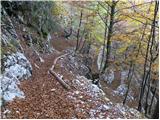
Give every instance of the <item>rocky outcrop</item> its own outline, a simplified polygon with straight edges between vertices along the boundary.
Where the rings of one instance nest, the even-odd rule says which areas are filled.
[[[3,8],[2,10],[1,25],[2,35],[1,33],[2,48],[2,52],[6,54],[9,54],[10,52],[21,51],[22,51],[22,48],[19,42],[17,34],[10,18],[7,14],[5,10]]]
[[[26,79],[31,76],[32,72],[32,68],[30,63],[24,55],[22,51],[22,48],[18,40],[17,34],[10,18],[7,14],[3,8],[2,13],[2,44],[1,63],[2,63],[1,66],[2,74],[0,75],[1,85],[1,100],[0,106],[2,106],[3,102],[11,101],[12,100],[16,97],[20,97],[22,98],[24,97],[24,93],[21,91],[20,90],[17,85],[20,84],[20,80]]]
[[[18,52],[4,57],[3,59],[3,63],[4,71],[2,75],[0,77],[1,81],[1,85],[2,99],[5,101],[10,101],[14,99],[12,98],[19,97],[23,98],[24,97],[24,93],[21,91],[20,90],[17,85],[21,82],[18,80],[26,79],[31,76],[32,72],[32,68],[30,63],[27,59],[22,53]]]
[[[107,84],[111,84],[113,81],[115,77],[114,75],[114,71],[111,69],[106,70],[106,73],[101,76],[101,80],[103,80],[107,82]]]
[[[129,119],[136,118],[144,118],[144,116],[139,112],[137,110],[124,105],[121,103],[115,103],[106,97],[105,93],[100,88],[93,84],[92,84],[91,80],[89,80],[82,76],[77,76],[76,79],[73,80],[73,84],[76,88],[76,91],[69,92],[67,98],[74,103],[75,107],[75,113],[77,113],[77,114],[74,118],[78,118],[97,119],[107,119],[105,118],[112,119],[117,119],[119,118],[124,119],[131,118]]]
[[[90,73],[89,67],[91,66],[92,62],[92,60],[88,57],[80,55],[69,54],[65,59],[64,64],[66,64],[66,66],[68,70],[74,72],[72,73],[77,74],[85,76]]]
[[[126,84],[122,84],[119,86],[118,87],[114,92],[114,94],[121,96],[125,96],[128,89]],[[127,97],[127,100],[134,100],[132,93],[132,91],[130,90]]]

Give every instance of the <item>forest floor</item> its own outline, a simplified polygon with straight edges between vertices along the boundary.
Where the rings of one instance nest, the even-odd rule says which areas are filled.
[[[96,89],[96,87],[91,85],[83,80],[80,82],[82,83],[78,85],[73,83],[75,79],[77,79],[76,75],[72,74],[72,72],[65,69],[65,66],[61,67],[61,63],[57,63],[55,71],[60,74],[65,78],[65,82],[71,86],[71,89],[68,91],[62,87],[60,83],[56,79],[55,77],[49,74],[49,70],[53,64],[54,60],[59,56],[63,54],[65,49],[75,46],[75,41],[70,40],[66,40],[63,38],[55,38],[51,37],[53,38],[52,43],[54,50],[51,54],[41,54],[41,56],[44,60],[44,62],[38,61],[36,56],[30,48],[25,45],[24,41],[21,41],[22,46],[24,49],[24,53],[25,55],[31,63],[33,68],[32,75],[28,80],[23,80],[19,86],[19,88],[23,91],[25,95],[25,99],[20,99],[16,98],[14,101],[6,103],[5,107],[2,108],[3,113],[5,114],[5,118],[34,118],[39,118],[43,119],[48,118],[77,118],[136,118],[135,113],[127,107],[123,110],[122,104],[117,104],[113,106],[112,102],[114,102],[118,102],[120,98],[116,97],[112,98],[111,103],[109,99],[104,99],[95,96],[89,93],[94,91],[92,90],[88,90],[87,85],[91,87]],[[105,93],[111,92],[111,89],[106,89]],[[17,32],[20,38],[22,37],[21,32]],[[78,79],[85,79],[79,76]],[[106,101],[110,108],[106,106]],[[105,88],[107,86],[101,86]],[[112,101],[112,100],[116,98],[116,100]],[[110,95],[108,94],[107,98]]]

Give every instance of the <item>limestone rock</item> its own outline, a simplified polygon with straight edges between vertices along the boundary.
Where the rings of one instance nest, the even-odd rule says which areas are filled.
[[[121,96],[125,96],[125,95],[127,91],[127,89],[128,89],[126,84],[122,84],[119,86],[118,87],[114,92],[115,94]],[[127,97],[127,100],[133,100],[134,99],[132,95],[130,94],[132,93],[131,90],[130,90]]]
[[[113,82],[114,78],[114,71],[111,69],[107,70],[108,71],[104,74],[103,74],[101,79],[102,79],[108,83],[109,84],[111,84]]]
[[[5,101],[10,101],[14,99],[16,97],[24,98],[24,93],[21,91],[20,90],[17,85],[21,82],[18,80],[26,79],[31,76],[32,72],[32,68],[30,63],[27,59],[22,53],[18,52],[4,57],[3,60],[2,65],[4,68],[3,74],[0,76],[1,84],[1,91],[2,99]]]

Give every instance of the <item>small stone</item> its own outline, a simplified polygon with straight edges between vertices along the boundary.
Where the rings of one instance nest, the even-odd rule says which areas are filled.
[[[79,94],[80,92],[79,91],[75,91],[75,94]]]
[[[103,105],[103,106],[105,110],[109,110],[111,108],[109,106],[105,105]]]
[[[6,114],[7,113],[11,113],[11,111],[7,109],[2,113]]]
[[[26,30],[24,27],[22,31],[25,32]]]
[[[54,89],[51,89],[51,91],[55,91],[57,89],[52,88]]]
[[[106,97],[104,98],[106,102],[110,101],[111,100]]]
[[[21,113],[18,111],[16,111],[16,113]]]
[[[83,96],[79,96],[79,98],[83,98]]]

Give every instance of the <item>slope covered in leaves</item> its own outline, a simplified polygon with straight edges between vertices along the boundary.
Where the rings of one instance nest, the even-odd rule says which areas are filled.
[[[3,45],[2,55],[4,56],[16,52],[18,47],[21,48],[22,53],[32,65],[33,71],[30,69],[32,75],[29,79],[22,81],[19,85],[20,90],[24,92],[24,99],[17,98],[10,102],[4,101],[1,114],[2,118],[73,118],[145,118],[138,111],[126,105],[136,108],[143,113],[143,109],[147,117],[154,118],[158,117],[157,106],[159,102],[158,90],[158,72],[157,68],[158,64],[158,33],[157,20],[158,7],[159,2],[156,1],[139,4],[132,2],[123,2],[114,1],[74,2],[50,2],[32,2],[3,2],[3,14],[7,12],[11,18],[9,22],[12,23],[9,27],[4,27],[3,34],[11,27],[15,29],[16,39],[10,43],[8,47]],[[4,16],[5,26],[9,26]],[[3,42],[10,40],[4,36]],[[131,100],[131,106],[127,100]],[[137,103],[134,106],[132,100]],[[70,86],[65,89],[65,85]],[[13,89],[9,87],[12,93]],[[16,68],[13,73],[16,72]]]
[[[55,71],[62,76],[67,84],[71,86],[71,89],[68,91],[63,88],[59,83],[52,75],[47,72],[51,67],[55,58],[61,55],[66,53],[68,51],[62,51],[61,47],[57,45],[53,47],[58,49],[63,52],[59,52],[55,50],[52,54],[48,55],[41,55],[45,62],[43,63],[37,61],[33,53],[29,48],[25,47],[25,53],[27,57],[31,62],[33,67],[33,73],[31,78],[25,81],[21,82],[20,87],[22,91],[26,94],[24,99],[16,99],[13,101],[8,103],[2,110],[2,117],[5,118],[143,118],[137,111],[121,104],[114,103],[107,98],[101,89],[100,89],[89,80],[82,76],[78,76],[72,73],[72,71],[67,70],[66,64],[63,64],[65,59],[63,58],[58,61],[55,67]],[[59,42],[63,42],[63,46],[65,43],[65,48],[70,47],[73,45],[72,41],[68,42],[64,40],[60,40]]]

